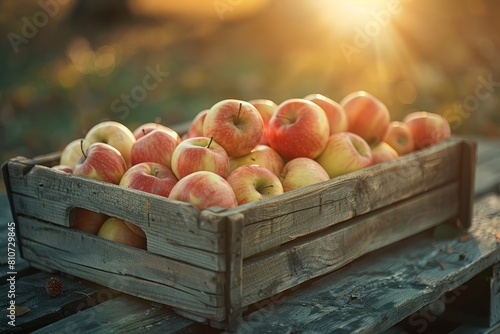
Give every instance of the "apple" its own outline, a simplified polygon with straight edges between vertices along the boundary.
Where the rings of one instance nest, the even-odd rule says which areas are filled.
[[[348,125],[346,113],[344,109],[340,104],[325,96],[321,94],[310,94],[305,97],[305,99],[314,102],[324,110],[328,119],[330,127],[330,134],[348,131]]]
[[[97,236],[109,240],[133,247],[143,249],[147,249],[147,239],[145,233],[138,226],[124,221],[115,217],[109,217],[103,224],[99,230]]]
[[[61,164],[50,167],[54,170],[70,174],[72,174],[73,170],[73,168],[67,165],[59,165]]]
[[[187,131],[183,137],[183,139],[186,139],[194,137],[202,137],[204,136],[203,131],[203,126],[206,115],[207,114],[209,109],[205,109],[201,111],[200,111],[191,122],[191,123]]]
[[[209,138],[205,137],[194,137],[183,140],[175,149],[172,154],[171,164],[173,173],[179,180],[187,175],[197,171],[209,171],[217,174],[224,178],[228,177],[230,164],[228,155],[224,148],[215,141],[213,137]]]
[[[284,161],[282,157],[273,149],[267,145],[259,144],[249,153],[243,156],[229,159],[230,163],[229,174],[238,167],[245,165],[250,165],[254,164],[262,166],[267,168],[278,176],[280,175],[284,166]]]
[[[409,127],[413,137],[416,149],[421,149],[442,141],[450,137],[451,133],[449,122],[442,116],[440,114],[422,111],[416,111],[418,112],[413,112],[407,115],[403,118],[403,122]]]
[[[248,101],[257,109],[261,116],[263,121],[264,129],[261,139],[258,144],[268,145],[268,142],[266,133],[266,129],[270,119],[274,113],[278,106],[275,102],[267,99],[256,99]]]
[[[119,184],[121,186],[138,190],[165,197],[169,195],[171,190],[178,180],[170,169],[170,168],[160,164],[152,162],[143,162],[129,168],[122,177]]]
[[[91,144],[77,162],[73,170],[74,175],[82,176],[110,183],[118,184],[123,175],[127,169],[127,165],[124,158],[118,150],[109,144],[98,142],[97,143]],[[83,141],[82,143],[82,152],[83,150]]]
[[[291,160],[286,163],[280,176],[280,179],[285,193],[286,192],[306,186],[331,179],[329,175],[323,167],[316,161],[312,159],[304,157],[299,157]]]
[[[134,136],[137,140],[153,131],[154,130],[164,130],[179,143],[183,140],[182,139],[178,133],[174,130],[169,127],[166,126],[159,123],[149,122],[151,123],[146,123],[139,126],[132,132]]]
[[[393,149],[390,145],[385,142],[382,142],[377,145],[378,146],[372,147],[372,150],[373,164],[376,164],[385,162],[392,161],[398,158],[399,156],[396,150]]]
[[[124,125],[115,121],[103,121],[93,126],[87,133],[84,139],[84,150],[94,143],[100,142],[108,144],[116,148],[121,154],[125,160],[127,167],[131,166],[130,153],[132,145],[136,140],[132,132]]]
[[[172,190],[169,196],[170,199],[177,200],[189,203],[201,210],[211,207],[231,208],[238,205],[234,191],[226,180],[219,175],[208,171],[199,171],[190,174],[179,180]]]
[[[345,110],[348,122],[348,131],[356,134],[360,136],[371,146],[375,146],[383,140],[388,129],[390,121],[390,114],[388,109],[384,103],[372,95],[364,91],[356,91],[343,98],[340,103]]]
[[[235,193],[238,205],[240,205],[256,201],[282,194],[284,191],[279,177],[267,168],[257,165],[245,165],[237,168],[228,176],[226,180],[230,185]]]
[[[261,116],[257,109],[251,104],[247,102],[233,99],[227,99],[219,102],[212,106],[205,117],[203,128],[204,136],[209,137],[213,136],[215,141],[224,148],[229,156],[234,157],[242,156],[249,153],[259,142],[262,136],[264,127],[263,121]]]
[[[370,146],[368,144],[363,138],[356,134],[348,132],[341,132],[330,136],[328,142],[324,151],[316,160],[327,172],[331,178],[358,170],[372,165],[373,159]]]
[[[82,208],[74,208],[72,211],[73,223],[72,228],[88,233],[95,235],[97,235],[100,229],[104,223],[109,217],[108,215],[101,213]]]
[[[316,158],[324,149],[328,140],[330,130],[327,116],[323,109],[316,104],[308,100],[295,98],[282,102],[278,107],[269,122],[267,129],[267,138],[270,146],[286,159],[292,159],[298,157]]]
[[[413,136],[409,126],[405,123],[397,121],[390,122],[388,130],[385,136],[383,141],[390,145],[398,154],[400,156],[410,153],[414,151],[415,147]]]
[[[140,137],[133,143],[130,152],[131,164],[134,165],[144,162],[153,162],[161,164],[171,169],[171,160],[173,152],[179,143],[168,131],[161,129],[154,129],[145,135]]]
[[[69,166],[73,168],[77,161],[78,161],[82,154],[81,144],[82,138],[78,139],[76,139],[68,143],[64,148],[61,153],[60,159],[59,162],[60,165],[65,165]]]

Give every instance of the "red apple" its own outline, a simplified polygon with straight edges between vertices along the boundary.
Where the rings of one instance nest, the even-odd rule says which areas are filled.
[[[268,145],[268,142],[266,133],[266,129],[270,119],[274,113],[278,106],[275,102],[267,99],[256,99],[249,101],[253,106],[257,109],[261,116],[263,121],[264,129],[261,139],[258,144]]]
[[[107,219],[99,230],[97,235],[105,239],[110,240],[126,245],[137,248],[143,249],[147,249],[147,241],[145,233],[138,227],[134,225],[135,227],[130,226],[133,225],[120,219],[113,217]]]
[[[262,117],[256,108],[251,104],[247,102],[233,99],[229,99],[218,102],[209,109],[204,121],[203,131],[205,137],[213,137],[216,142],[224,148],[229,156],[234,157],[242,156],[249,153],[259,142],[262,136],[264,127]]]
[[[65,165],[70,166],[72,169],[76,163],[79,159],[81,157],[82,153],[81,143],[82,139],[75,139],[67,144],[64,148],[61,153],[59,164],[61,165]]]
[[[398,153],[391,146],[385,142],[382,142],[377,145],[378,146],[372,147],[372,150],[373,164],[376,164],[395,160],[399,157]]]
[[[168,131],[160,129],[155,129],[143,136],[139,137],[132,145],[130,154],[132,166],[144,162],[153,162],[161,164],[171,169],[171,160],[173,152],[179,143]]]
[[[269,122],[267,129],[267,138],[270,146],[286,159],[292,159],[298,157],[316,158],[324,149],[328,140],[330,131],[327,117],[323,109],[316,104],[308,100],[295,98],[287,100],[280,104]]]
[[[348,132],[341,132],[330,136],[326,147],[323,152],[316,160],[327,172],[331,178],[358,170],[372,165],[373,159],[370,146],[368,144],[361,136]]]
[[[269,169],[278,176],[280,175],[283,168],[284,164],[283,158],[273,149],[269,146],[260,144],[249,153],[243,156],[235,158],[230,158],[230,173],[238,167],[245,165],[250,165],[254,164],[262,166]]]
[[[340,104],[342,105],[346,113],[348,124],[348,131],[356,134],[360,136],[371,146],[375,146],[383,140],[389,126],[390,120],[390,113],[384,103],[369,93],[362,91],[358,91],[350,94],[343,98]]]
[[[323,167],[319,163],[312,159],[303,157],[299,157],[291,160],[286,163],[280,176],[280,180],[283,186],[284,191],[286,192],[330,179],[330,177]]]
[[[390,145],[398,154],[400,156],[410,153],[414,151],[415,147],[413,136],[409,126],[405,123],[397,121],[390,122],[388,130],[384,138],[384,142]]]
[[[211,207],[231,208],[237,206],[238,204],[233,190],[227,181],[219,175],[208,171],[199,171],[190,174],[179,180],[170,193],[169,198],[189,203],[201,210]]]
[[[204,136],[203,131],[203,126],[206,115],[207,114],[209,109],[206,109],[199,112],[192,121],[188,129],[188,130],[183,137],[183,139],[186,139],[196,137],[202,137]]]
[[[167,132],[170,136],[176,140],[179,144],[182,140],[179,134],[174,130],[169,127],[166,126],[159,123],[149,122],[151,123],[146,123],[139,126],[133,131],[133,134],[136,139],[137,140],[153,131],[154,130],[162,130]]]
[[[450,137],[451,135],[451,131],[449,123],[444,117],[439,114],[422,111],[413,112],[404,117],[403,122],[407,124],[412,134],[416,149],[421,149],[442,141]]]
[[[346,113],[344,109],[340,104],[325,96],[320,94],[310,94],[304,98],[315,103],[321,107],[325,112],[329,122],[330,128],[330,134],[348,131],[348,125]]]
[[[201,137],[192,137],[184,140],[177,146],[172,155],[171,168],[176,177],[180,180],[187,175],[199,171],[209,171],[217,174],[224,178],[228,177],[230,164],[229,162],[229,158],[223,147],[216,142],[213,138]]]
[[[73,222],[72,228],[88,233],[95,235],[97,235],[104,222],[110,217],[105,214],[97,212],[82,208],[73,208],[74,212],[72,212]]]
[[[105,143],[114,147],[121,153],[128,167],[131,165],[130,154],[132,145],[136,140],[132,132],[124,125],[118,122],[112,121],[103,121],[92,127],[87,133],[84,139],[84,150],[94,143]]]
[[[245,165],[237,168],[228,176],[226,180],[230,185],[235,193],[238,204],[239,205],[260,200],[278,195],[284,192],[280,179],[273,172],[266,168],[258,165]]]
[[[127,169],[127,165],[122,155],[117,149],[110,145],[98,142],[97,143],[91,144],[80,158],[73,169],[73,174],[107,182],[109,183],[118,184],[123,175]]]
[[[152,162],[143,162],[129,168],[122,177],[119,184],[121,186],[138,190],[165,197],[168,197],[173,186],[177,183],[177,179],[171,170],[167,166]]]

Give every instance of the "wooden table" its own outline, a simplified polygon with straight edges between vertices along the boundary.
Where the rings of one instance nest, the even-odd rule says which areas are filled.
[[[475,333],[493,333],[500,331],[500,141],[480,139],[475,192],[476,198],[473,225],[468,231],[461,231],[450,225],[442,225],[367,255],[340,269],[256,305],[248,311],[237,333]],[[11,220],[6,194],[0,194],[0,242],[2,253],[0,259],[2,287],[0,332],[68,333],[121,333],[125,332],[174,333],[217,333],[222,332],[179,316],[167,307],[140,299],[64,274],[43,272],[31,267],[17,255],[13,269],[9,269],[7,261],[8,224]],[[44,290],[44,283],[51,277],[59,277],[64,283],[63,293],[57,297],[49,297]],[[16,307],[15,327],[8,325],[8,302],[15,299]],[[15,297],[9,296],[15,290]]]

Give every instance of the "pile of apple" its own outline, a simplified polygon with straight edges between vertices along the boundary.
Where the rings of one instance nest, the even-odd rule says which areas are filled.
[[[379,99],[363,90],[348,95],[339,103],[321,94],[312,94],[302,98],[292,98],[278,105],[272,101],[264,99],[245,101],[233,99],[222,100],[211,107],[198,113],[182,137],[169,127],[156,123],[147,123],[131,130],[121,123],[110,121],[101,122],[90,129],[84,138],[75,140],[68,144],[61,153],[60,164],[52,168],[70,173],[190,203],[201,210],[214,206],[229,208],[277,195],[361,169],[375,164],[393,160],[401,156],[424,148],[450,137],[450,126],[446,119],[436,113],[422,112],[409,113],[402,121],[391,121],[389,110]],[[141,248],[146,248],[146,237],[143,231],[134,224],[99,213],[79,208],[75,215],[75,228],[112,240]]]

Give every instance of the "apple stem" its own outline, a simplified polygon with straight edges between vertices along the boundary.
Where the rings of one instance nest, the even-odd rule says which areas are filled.
[[[270,187],[274,187],[274,184],[269,184],[267,185],[266,185],[258,189],[258,192],[261,192],[265,189]]]
[[[144,128],[142,130],[143,135],[146,135],[146,132]]]
[[[157,177],[158,173],[159,173],[159,169],[158,168],[154,168],[153,171],[153,176]]]
[[[80,142],[80,146],[81,150],[82,153],[85,158],[86,159],[87,159],[87,155],[85,153],[83,146],[84,141],[83,138]]]
[[[207,148],[210,148],[211,143],[212,144],[214,137],[215,136],[211,136],[210,139],[209,144],[208,142]]]
[[[242,103],[240,101],[239,106],[237,117],[234,123],[236,125],[238,125],[239,121],[239,119],[242,107]]]

